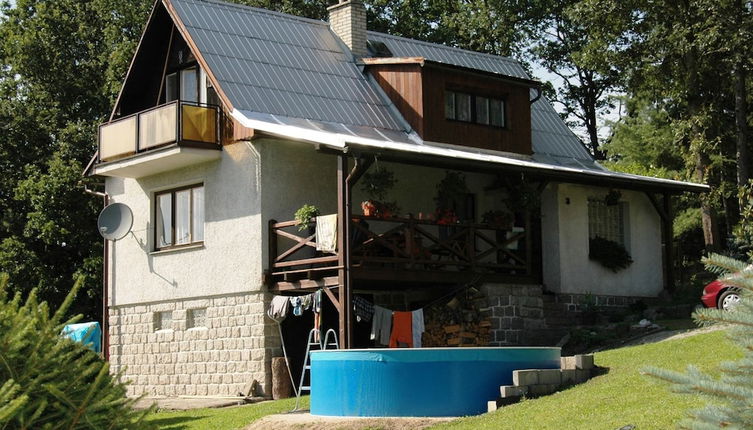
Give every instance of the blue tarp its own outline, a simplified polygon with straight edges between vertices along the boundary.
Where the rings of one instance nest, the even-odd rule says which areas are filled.
[[[65,326],[60,335],[81,343],[88,347],[97,353],[101,353],[101,346],[102,332],[99,322],[85,322],[87,323],[70,324]]]

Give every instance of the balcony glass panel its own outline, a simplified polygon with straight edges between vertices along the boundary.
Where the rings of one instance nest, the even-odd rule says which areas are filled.
[[[186,104],[181,105],[182,111],[182,140],[191,141],[213,143],[217,142],[216,127],[216,108],[196,106]]]
[[[110,160],[134,153],[136,152],[136,132],[137,126],[136,117],[131,117],[100,127],[100,141],[99,154],[100,160]]]
[[[176,131],[177,115],[177,104],[170,104],[165,106],[142,113],[138,115],[139,121],[139,150],[146,149],[164,144],[177,141]]]

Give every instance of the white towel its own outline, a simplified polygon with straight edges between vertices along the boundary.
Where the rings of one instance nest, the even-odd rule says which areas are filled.
[[[412,326],[413,348],[422,348],[422,334],[425,330],[424,322],[423,309],[419,309],[412,312]]]
[[[337,214],[320,216],[316,217],[316,247],[317,251],[328,252],[336,252],[337,248],[337,232],[338,228],[337,223]]]

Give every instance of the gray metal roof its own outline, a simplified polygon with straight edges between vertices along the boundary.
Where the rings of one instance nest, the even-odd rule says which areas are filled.
[[[349,125],[381,128],[391,130],[401,130],[401,123],[354,63],[352,56],[331,31],[327,23],[261,9],[210,0],[171,0],[170,2],[217,79],[220,86],[237,110]]]

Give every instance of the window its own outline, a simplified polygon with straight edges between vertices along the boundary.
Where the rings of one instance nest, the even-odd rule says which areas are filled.
[[[470,122],[498,127],[505,127],[505,108],[503,100],[494,98],[447,90],[445,93],[445,118],[447,119],[466,122]]]
[[[187,315],[187,328],[207,327],[206,322],[206,308],[200,308],[196,309],[192,309],[188,310]]]
[[[626,231],[625,214],[627,203],[620,203],[612,205],[607,205],[603,199],[593,198],[589,198],[588,205],[589,239],[593,239],[597,236],[620,244],[627,248],[626,239]]]
[[[154,312],[154,331],[167,330],[172,330],[172,312],[168,311],[162,312]]]
[[[156,202],[155,215],[156,232],[155,249],[161,249],[204,242],[204,189],[203,185],[189,187],[157,193],[155,197]]]

